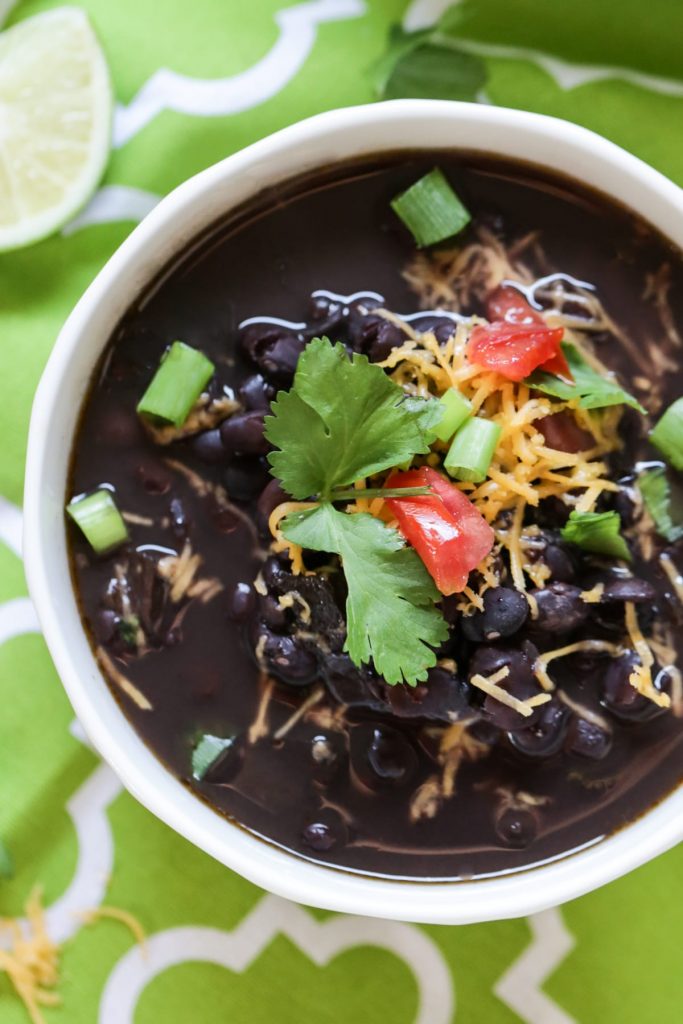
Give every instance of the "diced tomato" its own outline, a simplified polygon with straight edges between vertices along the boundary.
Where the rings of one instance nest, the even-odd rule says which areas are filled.
[[[560,345],[562,338],[562,328],[548,328],[540,311],[532,308],[521,293],[509,285],[502,285],[487,296],[486,303],[486,315],[493,325],[474,329],[468,350],[471,361],[490,370],[494,370],[509,380],[520,381],[534,370],[540,369],[570,381],[573,379]],[[500,323],[520,326],[526,334],[499,327]],[[489,332],[485,338],[483,332]]]
[[[424,466],[417,470],[395,473],[386,481],[386,486],[392,488],[430,486],[432,494],[406,498],[388,498],[387,504],[398,522],[399,530],[408,542],[414,547],[442,594],[449,595],[462,591],[467,584],[469,573],[480,564],[493,547],[495,534],[476,508],[460,490],[434,469]]]
[[[473,330],[468,343],[468,357],[472,363],[496,372],[513,381],[521,381],[561,351],[559,347],[564,333],[563,328],[550,328],[533,325],[517,325],[502,320],[486,325],[478,325]]]
[[[563,411],[537,420],[535,424],[543,435],[548,446],[554,449],[570,453],[575,453],[587,450],[595,446],[595,440],[592,434],[580,427],[572,415]]]
[[[487,318],[491,321],[505,321],[509,323],[530,325],[532,324],[545,325],[542,315],[531,306],[521,292],[510,286],[501,285],[489,294],[486,300],[486,310]]]

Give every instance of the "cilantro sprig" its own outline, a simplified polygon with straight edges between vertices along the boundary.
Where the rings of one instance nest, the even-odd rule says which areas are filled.
[[[317,500],[315,508],[286,517],[280,525],[285,538],[307,549],[338,554],[348,583],[346,651],[357,665],[373,660],[376,669],[391,685],[403,681],[414,686],[437,660],[433,649],[447,637],[447,626],[435,603],[440,596],[418,555],[405,545],[398,532],[367,514],[350,514],[335,508],[333,502],[356,497],[344,487],[409,461],[415,455],[430,451],[424,436],[441,415],[437,402],[407,398],[379,367],[357,354],[350,359],[344,347],[320,338],[312,340],[300,358],[292,389],[279,394],[265,423],[266,438],[277,448],[269,456],[273,473],[293,498]],[[381,489],[372,493],[390,493]]]
[[[427,669],[436,663],[433,649],[446,639],[448,631],[445,620],[433,605],[440,595],[421,561],[412,549],[407,548],[398,532],[372,516],[362,513],[350,515],[336,509],[328,502],[314,509],[289,516],[282,525],[283,533],[289,540],[305,548],[339,554],[348,584],[346,650],[357,665],[373,660],[376,670],[390,685],[405,681],[412,685],[426,677]]]
[[[629,405],[642,413],[647,412],[636,398],[623,389],[615,378],[598,373],[584,358],[577,347],[570,343],[562,343],[562,348],[575,382],[570,383],[561,378],[542,370],[537,370],[523,382],[530,387],[549,395],[565,400],[578,399],[579,406],[586,409],[594,409],[623,404]]]
[[[312,340],[300,357],[293,387],[289,392],[280,392],[265,423],[266,437],[278,450],[270,454],[269,461],[284,490],[298,500],[318,495],[324,500],[330,500],[334,489],[399,465],[417,454],[430,451],[424,439],[422,408],[418,414],[414,404],[404,401],[404,393],[378,366],[370,363],[366,357],[355,354],[351,361],[343,345],[332,345],[326,337]]]

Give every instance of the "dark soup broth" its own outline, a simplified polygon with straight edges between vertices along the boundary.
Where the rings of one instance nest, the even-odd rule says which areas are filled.
[[[360,872],[427,879],[469,877],[524,868],[581,848],[631,822],[676,787],[682,777],[683,699],[679,669],[683,584],[678,470],[683,464],[683,434],[675,430],[676,409],[650,440],[648,434],[682,393],[683,269],[680,252],[642,220],[603,197],[529,166],[446,152],[377,158],[275,188],[196,239],[131,306],[112,336],[86,399],[74,447],[68,497],[73,576],[86,627],[110,688],[139,735],[175,775],[225,818],[298,855]],[[418,249],[405,208],[390,203],[438,165],[446,177],[439,186],[453,216],[472,219],[451,236]]]

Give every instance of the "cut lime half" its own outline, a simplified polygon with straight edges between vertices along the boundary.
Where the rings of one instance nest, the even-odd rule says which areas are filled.
[[[0,33],[0,251],[18,248],[47,237],[70,219],[89,200],[105,168],[110,148],[113,99],[108,67],[97,39],[84,12],[75,7],[62,7],[31,17]]]

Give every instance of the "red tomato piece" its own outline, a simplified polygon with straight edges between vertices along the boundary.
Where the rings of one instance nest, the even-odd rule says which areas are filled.
[[[502,285],[489,294],[486,301],[486,308],[487,318],[492,322],[503,321],[507,323],[529,326],[538,325],[545,329],[545,322],[539,311],[535,310],[515,287]],[[540,368],[549,373],[563,377],[571,382],[573,378],[569,366],[562,350],[558,345],[556,353],[544,362],[540,364]]]
[[[430,486],[432,494],[406,498],[388,498],[387,504],[397,521],[401,534],[414,547],[442,594],[449,595],[462,591],[467,584],[469,573],[480,564],[494,545],[494,532],[465,494],[430,466],[416,470],[394,473],[386,482],[386,486],[393,488]]]
[[[504,321],[517,324],[537,324],[544,326],[544,320],[540,313],[531,306],[521,292],[511,286],[501,285],[489,294],[486,300],[486,310],[487,318],[491,321]]]
[[[468,357],[472,363],[496,372],[513,381],[521,381],[550,359],[557,356],[563,335],[563,328],[551,328],[532,325],[517,325],[502,320],[488,325],[478,325],[473,330],[468,343]]]

